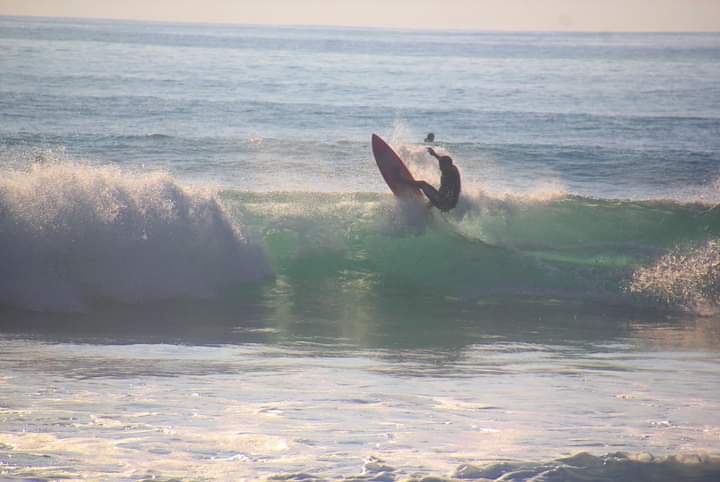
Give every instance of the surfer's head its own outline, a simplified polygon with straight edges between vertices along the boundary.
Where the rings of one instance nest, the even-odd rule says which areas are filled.
[[[444,169],[448,167],[452,166],[453,162],[451,157],[449,156],[439,156],[438,159],[440,169]]]

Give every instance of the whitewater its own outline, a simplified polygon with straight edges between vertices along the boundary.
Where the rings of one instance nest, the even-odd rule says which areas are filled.
[[[720,34],[600,34],[441,32],[184,24],[0,17],[0,477],[4,480],[543,480],[717,480],[720,476],[720,106]],[[448,214],[394,198],[378,173],[369,145],[372,132],[387,138],[417,178],[439,184],[439,171],[422,140],[432,130],[437,151],[452,155],[464,178],[459,206]]]

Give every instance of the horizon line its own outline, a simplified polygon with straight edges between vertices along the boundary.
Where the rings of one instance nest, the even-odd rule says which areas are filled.
[[[595,34],[719,34],[720,30],[585,30],[562,30],[552,29],[518,30],[497,28],[492,29],[414,27],[369,26],[361,25],[325,24],[255,23],[201,20],[144,19],[120,17],[97,17],[89,16],[85,17],[54,15],[21,15],[0,13],[0,18],[56,19],[64,20],[113,22],[152,23],[162,24],[223,26],[281,28],[310,28],[327,29],[370,30],[410,32],[459,33],[539,33]]]

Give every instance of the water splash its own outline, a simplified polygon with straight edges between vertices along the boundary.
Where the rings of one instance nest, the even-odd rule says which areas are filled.
[[[244,238],[237,223],[233,224],[212,193],[185,188],[165,173],[132,173],[112,167],[95,167],[69,162],[45,161],[23,169],[5,169],[0,176],[0,265],[3,271],[0,281],[0,303],[38,310],[82,310],[94,299],[134,302],[183,297],[213,297],[224,287],[240,282],[260,279],[272,274],[262,249]]]
[[[707,241],[703,244],[687,251],[678,248],[663,256],[654,264],[637,270],[634,274],[629,288],[631,292],[653,296],[667,303],[684,305],[700,313],[714,314],[720,307],[720,241],[712,239]]]

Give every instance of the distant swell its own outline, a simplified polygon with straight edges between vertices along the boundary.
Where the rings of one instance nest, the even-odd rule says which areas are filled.
[[[215,296],[226,287],[267,277],[271,272],[262,248],[247,241],[212,195],[185,189],[165,174],[133,174],[109,167],[92,167],[70,163],[33,164],[28,170],[5,170],[0,176],[0,303],[29,309],[59,311],[82,310],[95,300],[107,300],[127,303],[183,297],[207,298]]]

